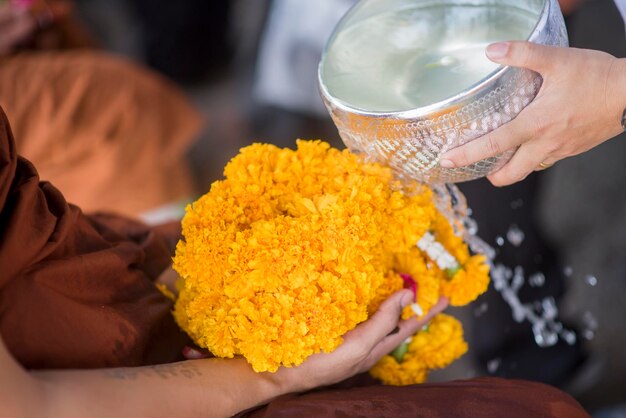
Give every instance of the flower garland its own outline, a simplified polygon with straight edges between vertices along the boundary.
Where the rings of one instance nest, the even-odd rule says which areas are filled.
[[[392,355],[384,356],[370,371],[371,375],[389,385],[405,385],[425,382],[429,370],[444,368],[461,356],[467,351],[468,347],[463,338],[463,331],[461,323],[452,316],[444,314],[438,314],[425,329],[418,332],[410,341],[405,343],[407,347],[397,351]]]
[[[282,149],[266,144],[255,144],[245,148],[225,167],[225,179],[214,183],[209,192],[188,207],[182,223],[184,240],[179,241],[174,259],[174,267],[181,277],[178,283],[179,295],[173,312],[177,322],[200,347],[208,348],[217,357],[244,356],[256,371],[274,371],[281,366],[296,366],[314,353],[331,351],[341,344],[343,335],[368,318],[389,295],[405,286],[408,276],[415,282],[416,302],[402,313],[405,318],[426,313],[442,295],[448,296],[454,305],[467,303],[486,290],[489,270],[480,256],[471,256],[464,242],[454,234],[448,222],[435,208],[432,191],[423,185],[405,194],[388,169],[380,165],[366,162],[347,151],[339,151],[320,141],[297,141],[297,150]],[[402,361],[404,378],[385,378],[389,373],[378,373],[385,382],[423,382],[422,375],[406,371],[415,350],[409,350]],[[428,242],[446,253],[445,259],[454,266],[439,266],[429,250],[417,244],[430,235]],[[381,362],[389,362],[387,355]]]

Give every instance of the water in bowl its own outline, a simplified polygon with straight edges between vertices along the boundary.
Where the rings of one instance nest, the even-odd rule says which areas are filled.
[[[484,50],[489,43],[506,40],[524,40],[530,35],[538,18],[537,14],[513,7],[501,5],[480,6],[440,4],[426,7],[412,8],[375,15],[346,27],[331,40],[323,62],[322,75],[330,94],[354,108],[381,112],[409,110],[438,102],[458,94],[487,76],[499,66],[485,57]]]

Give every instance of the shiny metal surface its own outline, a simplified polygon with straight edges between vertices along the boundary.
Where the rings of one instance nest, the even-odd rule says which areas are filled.
[[[484,176],[502,166],[513,155],[511,151],[464,168],[446,169],[439,166],[439,158],[446,151],[477,138],[511,120],[534,99],[543,81],[538,74],[528,70],[509,67],[472,66],[470,61],[462,61],[468,54],[461,58],[442,56],[437,49],[463,38],[472,38],[476,45],[487,44],[507,35],[499,19],[507,19],[507,13],[534,17],[528,24],[528,35],[519,37],[539,44],[567,46],[567,38],[563,18],[556,0],[482,0],[361,0],[339,23],[328,43],[319,66],[319,82],[323,100],[344,142],[352,151],[364,154],[370,159],[390,166],[399,178],[416,179],[430,184],[466,181]],[[416,70],[427,69],[419,80],[424,88],[417,86],[414,93],[393,97],[384,97],[386,87],[394,85],[395,77],[401,77],[402,65],[394,62],[388,79],[373,87],[369,96],[361,94],[369,85],[363,81],[362,90],[357,82],[349,87],[334,79],[333,66],[339,55],[336,50],[343,34],[371,28],[370,22],[379,15],[397,12],[398,16],[413,16],[402,20],[402,25],[415,25],[424,34],[431,30],[439,32],[414,51],[425,56],[435,56],[443,65],[431,65],[427,63]],[[356,49],[359,54],[366,53],[368,47],[380,47],[381,42],[365,42]],[[372,50],[374,63],[388,59]],[[458,64],[452,71],[445,66],[458,60]],[[387,33],[383,31],[375,36],[379,39]],[[471,8],[471,20],[466,11],[467,7]],[[465,88],[460,87],[459,81],[467,83]],[[426,50],[431,44],[433,51]],[[344,54],[350,51],[338,51]]]

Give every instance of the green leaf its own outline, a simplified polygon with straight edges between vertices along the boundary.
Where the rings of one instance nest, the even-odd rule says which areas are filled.
[[[458,272],[461,270],[461,266],[459,265],[455,266],[457,267],[450,268],[446,270],[446,272],[448,276],[448,278],[452,279],[456,274]]]
[[[392,351],[391,355],[395,358],[398,363],[401,363],[408,350],[409,343],[405,342],[401,344]]]

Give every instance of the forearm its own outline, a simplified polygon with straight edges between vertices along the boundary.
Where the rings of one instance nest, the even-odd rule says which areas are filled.
[[[243,359],[224,360],[220,359],[205,359],[150,367],[107,369],[83,371],[54,371],[33,373],[43,384],[44,404],[41,409],[50,417],[166,417],[225,417],[266,402],[284,393],[271,374],[256,374]]]

